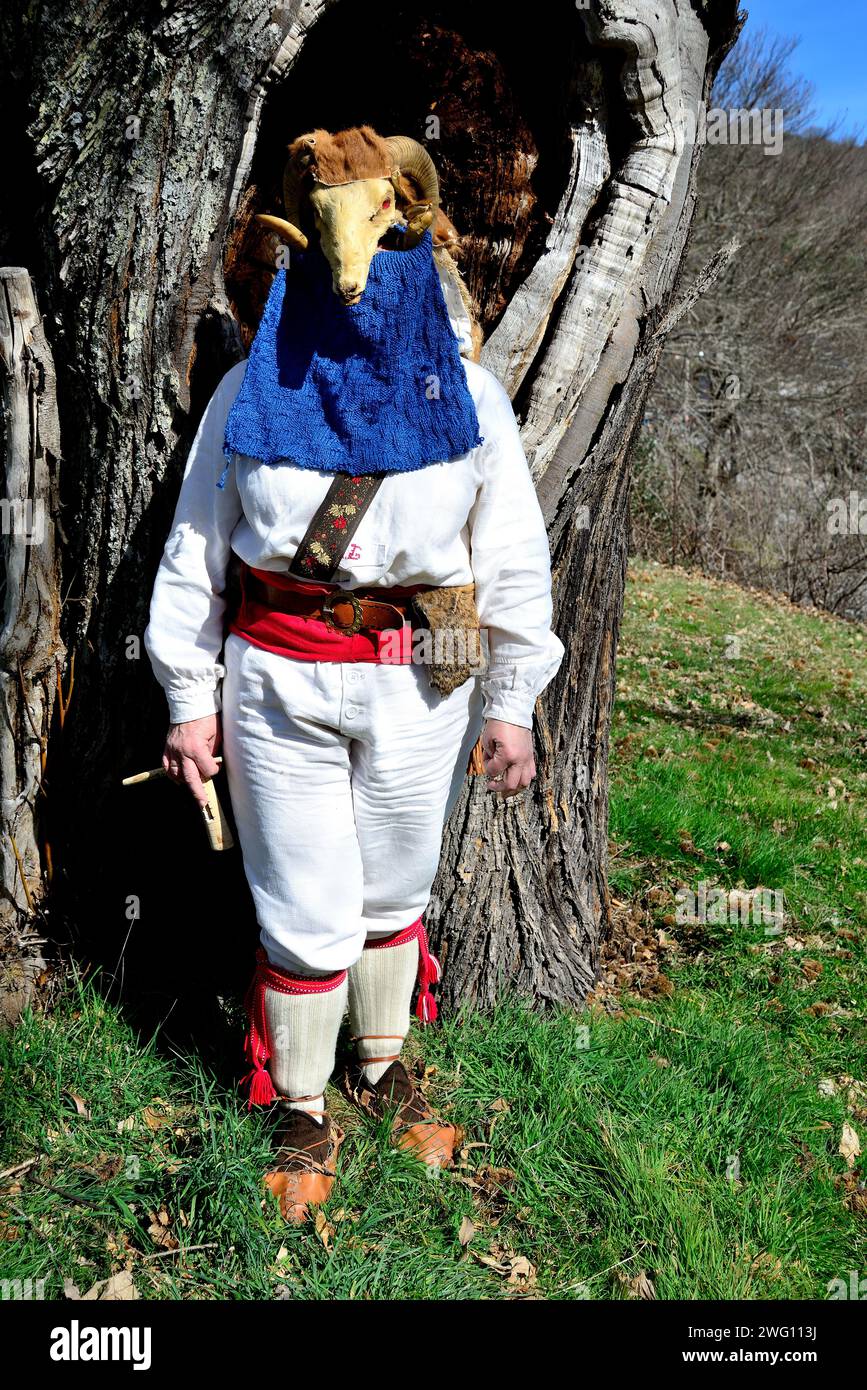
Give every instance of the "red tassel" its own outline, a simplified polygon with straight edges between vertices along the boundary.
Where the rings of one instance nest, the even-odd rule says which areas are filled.
[[[435,1021],[438,1016],[438,1008],[435,1000],[428,989],[424,988],[419,994],[415,1010],[417,1018],[425,1025]]]
[[[242,1087],[249,1086],[248,1106],[268,1104],[277,1098],[270,1075],[265,1066],[271,1054],[267,1042],[267,1030],[265,1010],[264,983],[262,976],[262,953],[257,954],[257,967],[245,1000],[245,1006],[248,1017],[248,1030],[244,1043],[244,1054],[252,1069],[245,1076],[240,1083]]]
[[[277,1097],[269,1072],[263,1068],[253,1070],[244,1080],[243,1084],[249,1084],[248,1109],[256,1105],[266,1105],[272,1103]]]
[[[251,1067],[240,1083],[241,1087],[249,1086],[248,1109],[256,1105],[268,1105],[279,1097],[265,1064],[270,1060],[270,1050],[267,1039],[267,1019],[265,1003],[265,989],[271,988],[283,993],[296,995],[327,992],[341,984],[347,971],[336,972],[334,976],[315,980],[293,975],[270,965],[265,950],[260,947],[256,954],[256,969],[244,1001],[248,1019],[248,1029],[244,1043],[244,1054]]]
[[[416,1006],[416,1015],[424,1025],[433,1022],[438,1018],[438,1007],[430,989],[431,985],[438,982],[441,977],[441,968],[438,960],[429,950],[426,932],[419,920],[418,942],[419,946],[419,972],[418,976],[419,994]]]
[[[415,1011],[416,1017],[424,1024],[431,1023],[438,1018],[438,1008],[430,989],[431,985],[440,981],[442,972],[439,962],[429,949],[427,935],[420,917],[408,927],[381,942],[368,942],[365,949],[383,949],[406,944],[413,940],[417,940],[419,948],[419,965],[417,979],[419,990]]]

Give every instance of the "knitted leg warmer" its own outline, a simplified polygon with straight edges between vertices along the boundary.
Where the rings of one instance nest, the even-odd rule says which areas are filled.
[[[266,1104],[282,1096],[290,1108],[305,1110],[320,1122],[324,1109],[324,1088],[334,1068],[337,1038],[347,1001],[347,971],[316,978],[293,975],[270,965],[262,949],[257,954],[257,970],[247,996],[247,1008],[250,1024],[244,1050],[253,1068],[245,1079],[250,1085],[249,1105]],[[264,1066],[270,1060],[270,1073]]]
[[[359,1060],[368,1079],[373,1085],[384,1075],[392,1061],[399,1055],[410,1024],[410,1008],[413,989],[417,979],[421,987],[417,1014],[426,1022],[436,1017],[436,1006],[430,993],[430,984],[439,979],[439,965],[428,951],[426,935],[420,919],[408,928],[389,937],[369,939],[360,959],[349,969],[349,1004],[351,1029],[357,1045]]]

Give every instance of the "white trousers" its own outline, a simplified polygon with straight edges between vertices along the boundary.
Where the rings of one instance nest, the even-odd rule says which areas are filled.
[[[349,967],[360,957],[368,935],[391,934],[409,925],[425,911],[438,866],[444,824],[460,792],[469,755],[482,727],[481,688],[473,677],[445,698],[432,688],[425,665],[299,661],[262,650],[231,632],[225,643],[222,712],[224,764],[248,883],[253,897],[263,947],[276,967],[303,974],[330,973]]]

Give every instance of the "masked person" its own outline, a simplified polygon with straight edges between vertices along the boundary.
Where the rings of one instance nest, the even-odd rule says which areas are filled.
[[[416,984],[420,1018],[436,1016],[430,988],[439,973],[423,925],[447,820],[480,732],[489,791],[515,795],[535,776],[531,732],[534,703],[559,668],[564,648],[551,629],[551,573],[546,531],[508,396],[493,376],[471,360],[472,325],[459,284],[434,254],[430,226],[439,196],[432,162],[415,141],[386,141],[366,127],[332,136],[318,131],[290,146],[285,201],[311,234],[299,233],[289,268],[278,271],[249,357],[225,374],[204,414],[188,458],[175,515],[153,589],[145,646],[168,701],[171,720],[163,766],[201,802],[220,746],[260,938],[256,969],[247,998],[250,1104],[272,1106],[275,1154],[266,1179],[288,1220],[299,1221],[330,1191],[342,1134],[324,1106],[346,1004],[358,1061],[344,1080],[348,1095],[371,1113],[393,1116],[393,1142],[427,1164],[451,1163],[455,1133],[417,1092],[400,1058]],[[408,191],[395,152],[429,197],[413,227],[398,206]],[[239,569],[242,599],[234,611],[226,606],[230,567]],[[358,260],[358,226],[369,240]]]

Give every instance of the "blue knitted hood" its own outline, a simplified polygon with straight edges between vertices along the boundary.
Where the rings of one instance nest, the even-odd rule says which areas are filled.
[[[432,254],[432,240],[428,231],[414,249],[379,252],[373,256],[366,289],[358,305],[344,306],[333,293],[330,267],[318,247],[293,255],[290,271],[278,270],[249,357],[241,387],[228,416],[223,447],[228,461],[234,452],[272,463],[284,461],[309,469],[360,474],[410,471],[460,456],[481,443],[478,420]]]

